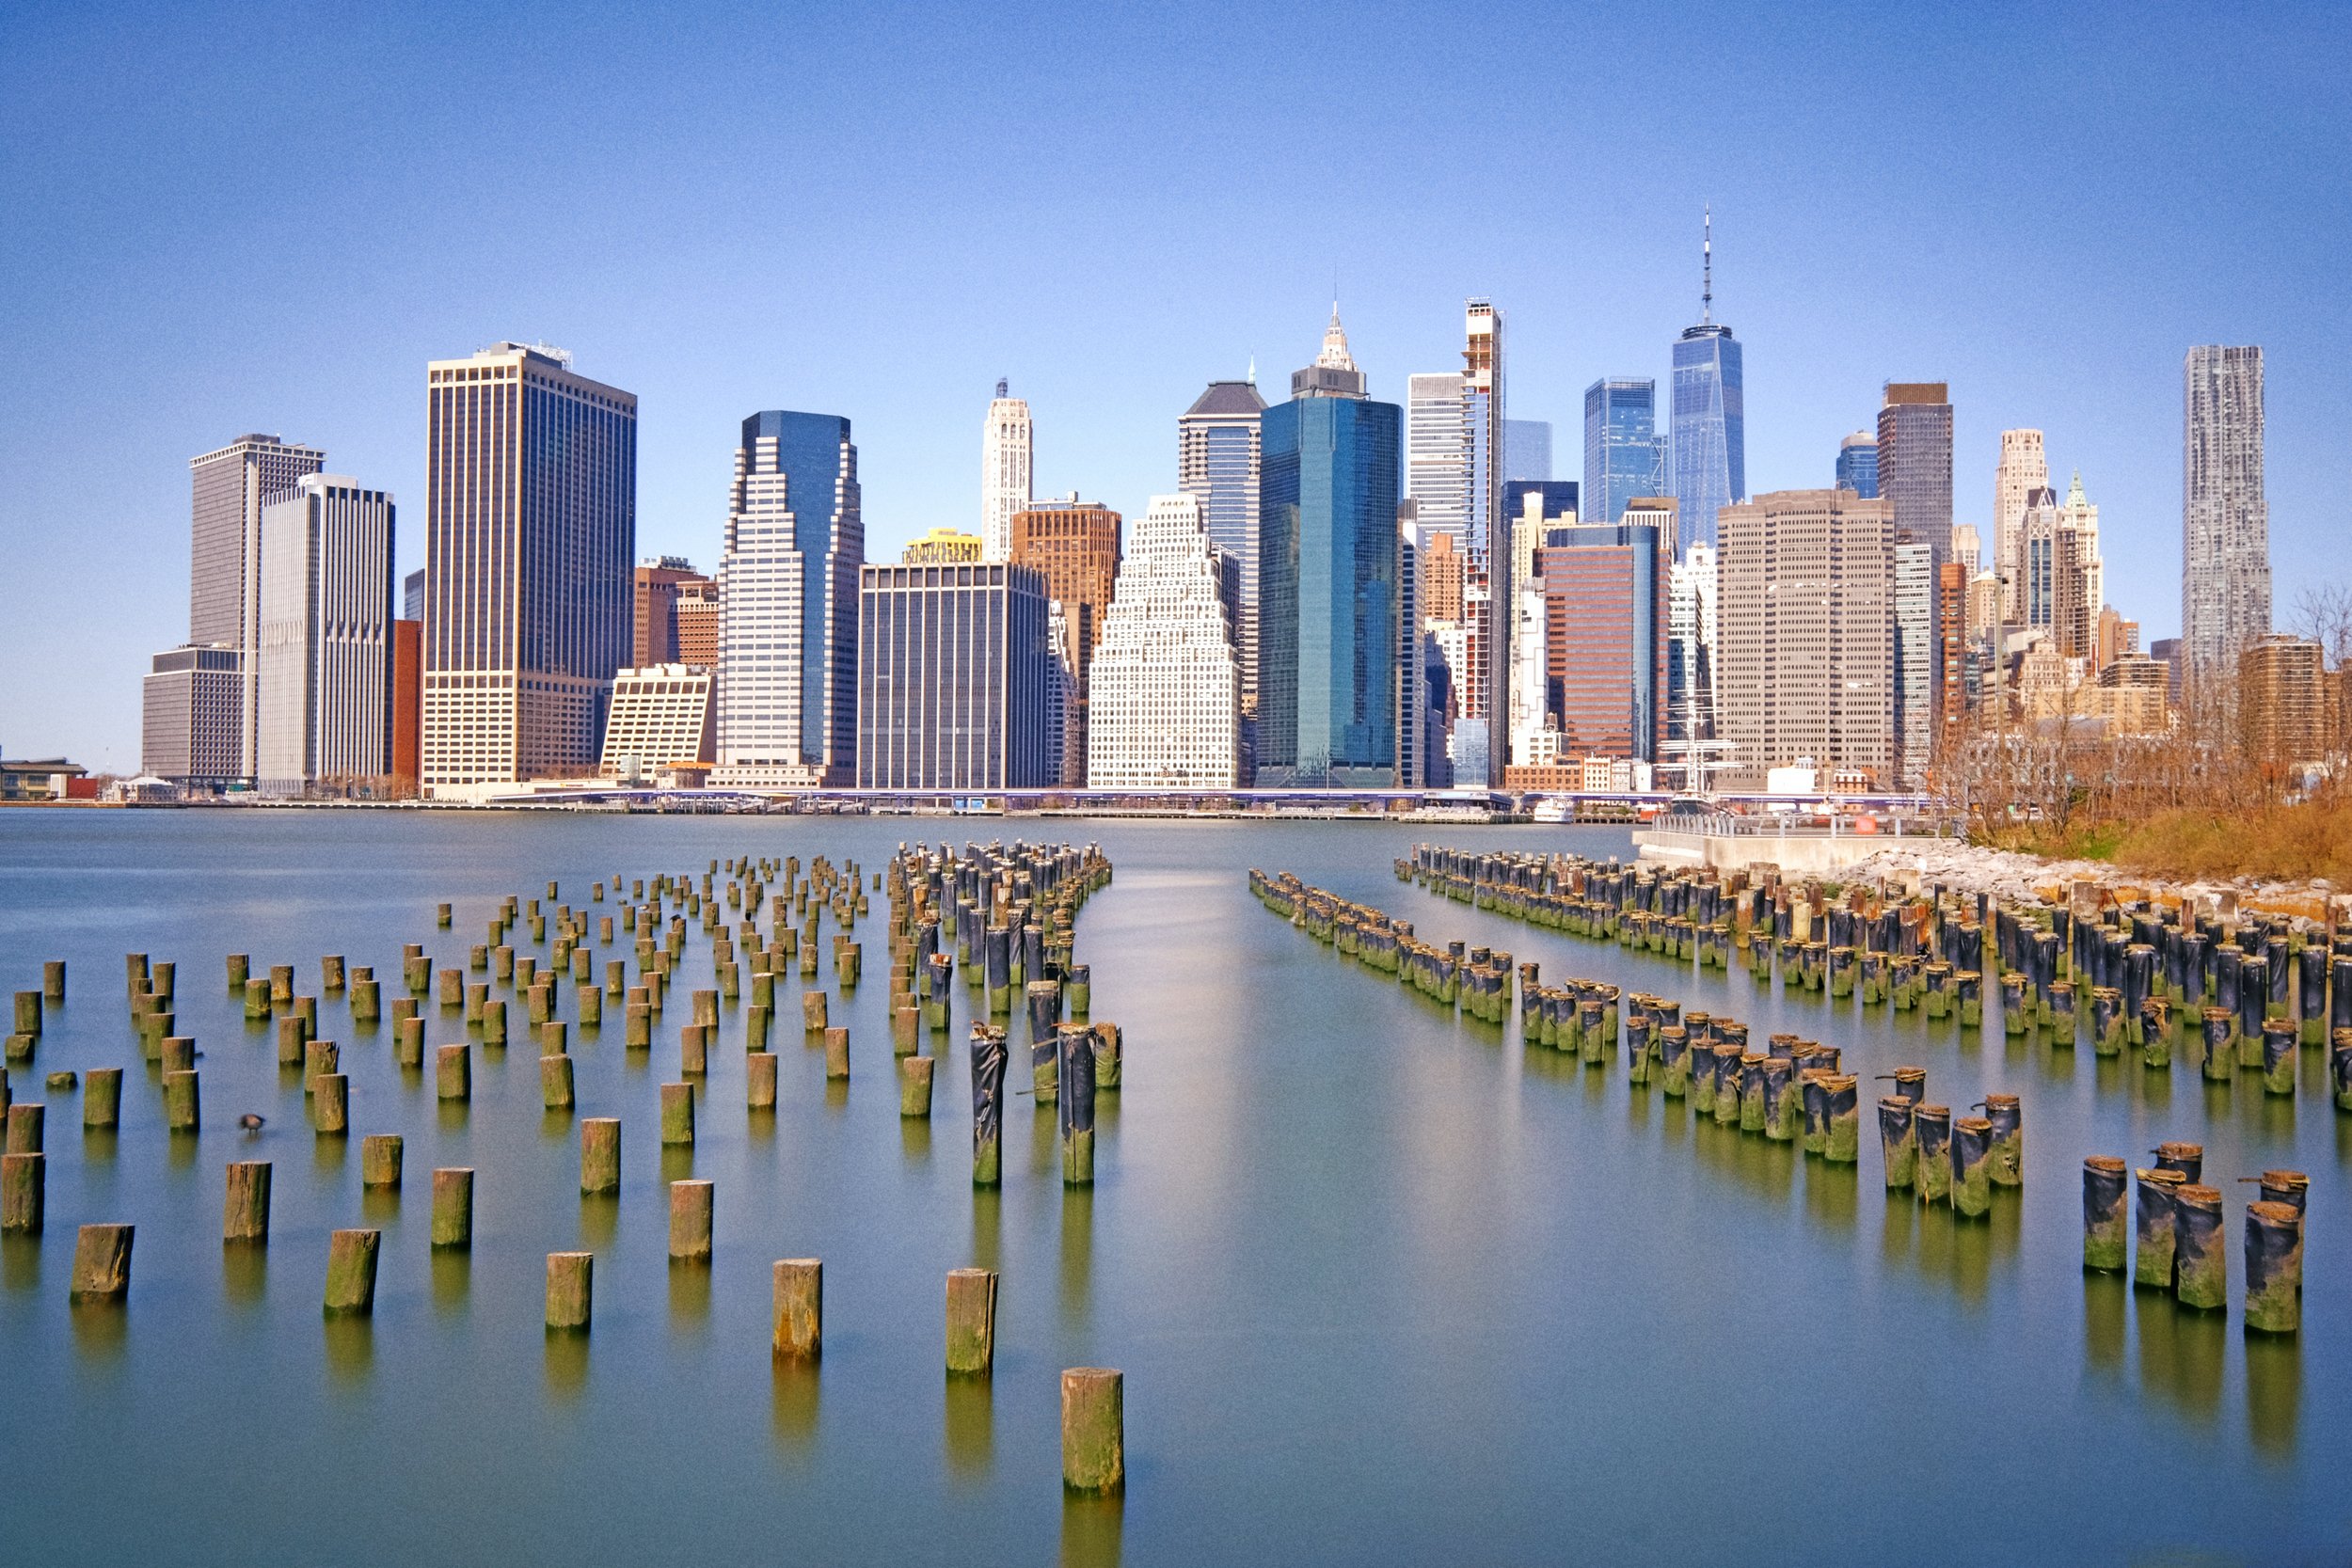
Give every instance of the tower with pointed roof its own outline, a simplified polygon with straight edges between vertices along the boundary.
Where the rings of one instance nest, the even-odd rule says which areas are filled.
[[[1718,514],[1723,506],[1746,499],[1744,470],[1744,405],[1742,350],[1728,325],[1713,322],[1711,311],[1711,208],[1703,216],[1701,321],[1684,330],[1674,345],[1669,470],[1684,543],[1715,543]]]

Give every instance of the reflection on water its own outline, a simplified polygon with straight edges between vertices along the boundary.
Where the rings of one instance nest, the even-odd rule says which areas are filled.
[[[931,1153],[932,1131],[930,1118],[918,1117],[902,1117],[899,1121],[901,1148],[910,1164],[927,1164]]]
[[[13,1232],[0,1232],[0,1288],[13,1293],[29,1293],[38,1291],[40,1274],[40,1236]]]
[[[1094,1192],[1091,1187],[1063,1188],[1060,1243],[1060,1292],[1064,1323],[1076,1327],[1088,1321],[1092,1283],[1092,1231],[1094,1217]]]
[[[623,1206],[617,1194],[581,1195],[580,1199],[581,1249],[602,1254],[609,1251],[617,1234]]]
[[[222,1281],[225,1297],[233,1306],[247,1309],[261,1306],[266,1295],[268,1253],[265,1246],[247,1243],[227,1243],[222,1247]]]
[[[805,1457],[816,1442],[818,1427],[821,1379],[817,1360],[776,1358],[771,1360],[773,1382],[772,1408],[773,1430],[780,1453],[796,1460]]]
[[[122,1300],[74,1302],[68,1312],[75,1349],[84,1361],[94,1367],[112,1368],[120,1364],[129,1330],[129,1311]]]
[[[1064,1493],[1059,1560],[1062,1568],[1117,1568],[1121,1557],[1123,1520],[1123,1497],[1116,1493],[1105,1497]]]
[[[712,1270],[707,1260],[674,1259],[670,1260],[668,1271],[668,1300],[671,1328],[697,1334],[707,1326],[712,1299]]]
[[[340,1314],[324,1318],[324,1358],[332,1382],[347,1386],[364,1384],[373,1369],[374,1351],[372,1315],[363,1314]]]
[[[2302,1353],[2299,1337],[2249,1333],[2245,1337],[2248,1424],[2253,1445],[2266,1458],[2274,1461],[2291,1458],[2296,1448],[2299,1425]]]
[[[119,1129],[115,1127],[85,1128],[82,1136],[82,1157],[86,1164],[112,1164],[117,1158],[119,1150]]]
[[[2126,1332],[2126,1307],[2132,1292],[2128,1279],[2122,1274],[2086,1273],[2084,1279],[2085,1347],[2089,1367],[2106,1383],[2120,1380],[2123,1368]]]
[[[586,1387],[590,1363],[591,1334],[587,1331],[545,1330],[545,1362],[547,1382],[550,1394],[564,1403],[576,1402]]]
[[[2160,1396],[2201,1428],[2211,1428],[2218,1413],[2227,1340],[2226,1320],[2222,1313],[2205,1313],[2181,1309],[2169,1292],[2149,1289],[2134,1291],[2134,1321],[2137,1338],[2141,1390]]]
[[[468,1248],[438,1247],[429,1249],[431,1298],[437,1312],[450,1315],[461,1315],[468,1309],[471,1277],[471,1253]]]
[[[960,1482],[969,1483],[986,1480],[993,1468],[993,1381],[988,1375],[946,1374],[945,1387],[944,1420],[945,1453],[950,1474]]]
[[[333,1176],[344,1168],[348,1158],[350,1138],[343,1134],[314,1135],[311,1140],[312,1168],[323,1176]]]
[[[972,1189],[971,1218],[971,1266],[1002,1272],[1001,1232],[1001,1189],[996,1187]]]
[[[1857,1227],[1861,1185],[1860,1166],[1852,1164],[1836,1164],[1817,1158],[1804,1161],[1804,1200],[1805,1212],[1815,1223],[1840,1232],[1851,1233]]]
[[[1990,1212],[1979,1218],[1965,1218],[1947,1204],[1922,1205],[1902,1190],[1885,1193],[1886,1214],[1882,1227],[1883,1256],[1889,1263],[1908,1263],[1921,1277],[1947,1284],[1961,1301],[1975,1308],[1984,1306],[1994,1267],[2014,1260],[2022,1227],[2020,1196],[2011,1190],[1995,1188]]]

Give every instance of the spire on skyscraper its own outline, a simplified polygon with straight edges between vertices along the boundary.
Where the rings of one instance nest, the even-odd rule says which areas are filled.
[[[1330,320],[1324,336],[1322,347],[1315,362],[1321,368],[1353,372],[1359,369],[1350,355],[1344,331],[1341,323],[1338,301],[1334,299]]]
[[[1702,325],[1711,324],[1711,204],[1703,207],[1703,260]]]
[[[996,383],[994,395],[996,399],[1006,399],[1009,395],[1009,379],[1004,377],[999,377]]]

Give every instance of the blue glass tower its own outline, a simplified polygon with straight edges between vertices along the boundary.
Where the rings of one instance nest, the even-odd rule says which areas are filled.
[[[1603,379],[1587,388],[1584,398],[1584,467],[1581,495],[1587,508],[1580,521],[1596,526],[1613,526],[1621,520],[1629,501],[1634,498],[1666,496],[1665,447],[1655,432],[1655,383],[1647,379]]]
[[[1860,499],[1877,499],[1879,493],[1878,465],[1879,450],[1875,436],[1868,432],[1859,432],[1845,438],[1841,445],[1836,467],[1836,487],[1853,491]]]
[[[1711,216],[1703,246],[1702,322],[1685,329],[1673,347],[1672,474],[1683,544],[1715,544],[1719,511],[1724,505],[1745,500],[1743,378],[1741,347],[1728,327],[1711,320]]]
[[[1266,409],[1261,419],[1260,643],[1257,782],[1262,787],[1378,788],[1394,784],[1397,739],[1398,574],[1403,411],[1399,405],[1368,401],[1335,317],[1318,363],[1294,376],[1292,400]]]

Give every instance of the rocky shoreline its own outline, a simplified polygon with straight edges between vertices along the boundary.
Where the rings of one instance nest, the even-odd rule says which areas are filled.
[[[2080,883],[2124,903],[2147,897],[2167,905],[2194,900],[2225,915],[2240,908],[2328,922],[2332,909],[2339,926],[2352,925],[2352,897],[2339,893],[2324,879],[2302,881],[2265,881],[2253,879],[2199,879],[2175,884],[2103,862],[2052,859],[1947,840],[1910,840],[1876,852],[1843,873],[1845,879],[1934,885],[2007,899],[2065,896]]]

